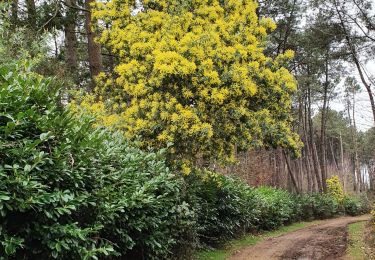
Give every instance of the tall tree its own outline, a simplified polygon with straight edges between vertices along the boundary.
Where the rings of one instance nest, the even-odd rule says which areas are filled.
[[[91,13],[92,5],[95,1],[96,0],[85,0],[85,28],[87,36],[88,52],[88,58],[90,73],[92,78],[98,75],[102,70],[103,65],[102,62],[101,48],[100,44],[95,41],[96,34],[93,30],[92,17]]]
[[[37,14],[36,5],[34,0],[24,0],[26,1],[27,15],[28,25],[33,29],[37,29]]]
[[[360,167],[360,163],[358,153],[358,141],[356,121],[355,110],[356,112],[356,93],[361,89],[355,78],[352,77],[348,77],[345,82],[345,95],[347,106],[348,116],[351,127],[352,148],[353,168],[353,172],[354,190],[362,191],[363,185],[361,176],[362,176]]]
[[[11,21],[13,25],[18,24],[18,17],[19,13],[18,11],[19,7],[18,4],[18,0],[14,0],[12,1],[11,2]]]
[[[295,81],[293,77],[283,65],[294,54],[290,51],[273,59],[264,55],[262,46],[266,39],[267,31],[274,29],[274,23],[269,19],[258,20],[256,13],[256,1],[233,1],[228,4],[218,0],[208,2],[200,1],[174,1],[166,0],[157,2],[144,1],[143,11],[132,15],[133,6],[127,2],[111,1],[107,4],[99,3],[95,18],[112,22],[108,28],[102,27],[101,42],[107,45],[120,58],[120,63],[115,69],[115,79],[109,78],[111,90],[102,92],[110,94],[108,99],[116,101],[111,108],[113,112],[107,118],[117,119],[113,124],[124,128],[127,135],[131,138],[142,135],[144,146],[163,147],[169,143],[173,142],[170,155],[172,159],[185,159],[195,163],[199,159],[213,158],[232,163],[237,149],[244,149],[255,146],[278,146],[296,148],[300,145],[290,127],[291,94],[295,91]],[[124,10],[113,18],[114,10]]]
[[[77,5],[75,0],[65,0],[67,8],[66,15],[64,31],[65,35],[66,53],[67,58],[66,56],[67,65],[70,71],[74,73],[77,69],[77,51],[78,45],[76,33],[77,14],[77,10],[73,7]]]
[[[336,0],[332,0],[333,6],[340,23],[342,30],[345,36],[346,43],[350,52],[352,59],[359,74],[364,87],[366,88],[370,101],[370,105],[372,110],[374,123],[375,123],[375,103],[374,94],[368,79],[366,79],[366,75],[361,63],[358,52],[357,47],[354,40],[357,36],[356,31],[349,27],[349,21],[348,15],[350,17],[348,6],[346,1]],[[367,39],[369,34],[366,34]],[[358,3],[355,0],[354,3]]]

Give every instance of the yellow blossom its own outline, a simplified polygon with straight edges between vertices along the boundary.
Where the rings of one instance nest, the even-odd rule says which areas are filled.
[[[235,0],[187,0],[182,2],[174,0],[142,0],[143,9],[134,15],[133,10],[134,1],[124,0],[98,1],[92,15],[99,21],[99,41],[118,57],[119,62],[112,75],[101,74],[98,78],[99,89],[95,92],[99,97],[83,100],[80,105],[96,115],[99,122],[105,125],[113,124],[116,128],[124,130],[126,136],[131,139],[141,136],[144,147],[152,146],[160,149],[172,141],[171,154],[176,158],[189,158],[189,163],[184,164],[181,168],[184,174],[188,174],[191,162],[200,157],[207,156],[227,162],[234,162],[235,148],[248,148],[256,144],[265,144],[272,139],[274,145],[298,149],[299,141],[290,129],[290,113],[291,95],[296,89],[295,79],[282,65],[294,56],[290,50],[273,59],[263,54],[267,32],[275,30],[275,23],[269,18],[258,19],[256,12],[259,4],[254,0],[239,1]]]

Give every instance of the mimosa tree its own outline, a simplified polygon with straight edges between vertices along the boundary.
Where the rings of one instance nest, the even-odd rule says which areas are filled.
[[[257,3],[252,0],[153,0],[136,1],[120,0],[111,0],[106,2],[97,2],[93,17],[98,20],[100,35],[100,43],[110,48],[119,61],[112,74],[102,74],[99,78],[99,102],[82,104],[98,114],[103,123],[124,130],[126,136],[132,139],[139,137],[144,147],[164,147],[171,143],[170,154],[173,159],[182,159],[193,162],[198,158],[218,159],[223,162],[233,162],[236,149],[266,146],[290,148],[296,152],[299,147],[299,140],[291,130],[291,95],[296,89],[295,79],[283,65],[294,56],[290,50],[274,59],[263,54],[268,32],[276,28],[272,20],[265,18],[259,20],[256,13]]]

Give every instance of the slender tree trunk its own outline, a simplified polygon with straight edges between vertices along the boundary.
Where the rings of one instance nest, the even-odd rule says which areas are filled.
[[[321,154],[321,169],[322,183],[323,191],[326,192],[327,188],[326,186],[327,172],[326,147],[326,121],[327,113],[328,99],[329,77],[328,73],[329,67],[328,69],[329,64],[328,59],[328,50],[327,53],[325,64],[325,82],[324,87],[323,106],[321,112],[321,141],[320,146]]]
[[[340,131],[340,138],[339,136],[340,144],[340,170],[343,180],[343,186],[345,192],[346,190],[345,176],[344,165],[344,153],[343,144],[342,135]]]
[[[287,170],[291,179],[293,186],[296,192],[299,193],[299,190],[296,178],[295,177],[292,170],[288,156],[284,150],[283,149],[283,153],[285,160],[287,168]]]
[[[355,90],[353,90],[352,97],[352,115],[353,125],[352,132],[354,155],[354,167],[356,174],[357,177],[358,189],[360,193],[362,190],[362,181],[360,168],[358,154],[357,132],[355,116]]]
[[[299,177],[299,191],[302,192],[303,192],[304,188],[304,184],[305,180],[304,175],[303,163],[302,158],[299,158],[296,163],[297,165]]]
[[[91,77],[93,78],[99,74],[102,70],[102,64],[101,47],[99,43],[95,42],[95,38],[96,36],[92,29],[92,25],[91,8],[91,4],[95,1],[93,0],[85,0],[85,7],[88,11],[89,12],[85,12],[85,26],[87,37],[88,43],[88,47],[89,65]]]
[[[313,163],[315,175],[319,192],[323,192],[322,182],[320,176],[320,165],[317,153],[316,145],[314,140],[313,125],[312,119],[311,102],[311,90],[309,86],[308,89],[308,110],[309,128],[310,144]]]
[[[368,163],[369,170],[370,182],[370,190],[373,191],[375,190],[375,162],[372,160],[371,159]],[[375,159],[375,156],[374,157]]]
[[[65,32],[65,36],[66,54],[67,52],[66,58],[67,64],[70,71],[70,72],[75,73],[77,69],[77,37],[75,32],[76,28],[77,14],[76,10],[72,8],[68,8],[66,24],[64,34]],[[76,1],[74,0],[65,0],[68,7],[69,6],[76,6]]]
[[[355,63],[360,76],[362,82],[366,89],[367,90],[370,101],[371,109],[372,109],[374,124],[375,122],[375,105],[374,94],[372,91],[370,84],[368,84],[364,76],[364,74],[361,66],[357,57],[356,51],[355,51],[353,46],[352,56],[353,54],[353,59]]]
[[[319,189],[320,192],[323,192],[323,188],[321,176],[319,169],[320,169],[320,163],[318,154],[317,147],[316,143],[314,142],[312,147],[313,149],[313,156],[314,162],[316,169],[316,177],[318,181]]]
[[[24,0],[26,1],[27,13],[28,24],[34,29],[36,29],[37,25],[37,14],[35,2],[34,0]]]
[[[308,131],[308,103],[308,92],[306,89],[304,97],[304,104],[303,131],[304,140],[305,148],[304,146],[305,152],[305,157],[304,155],[305,160],[305,164],[307,177],[307,191],[312,193],[315,189],[315,185],[314,176],[312,170],[313,165],[312,164],[310,160],[311,160],[311,149],[307,131]]]
[[[11,4],[11,21],[13,26],[16,26],[18,23],[18,0],[13,0]]]
[[[337,161],[334,149],[334,145],[332,139],[330,139],[330,143],[329,141],[331,153],[332,159],[335,165],[335,167],[338,173],[340,169]]]
[[[344,169],[344,152],[343,145],[342,134],[340,131],[340,138],[339,136],[340,142],[340,160],[341,158],[340,168],[343,173]]]
[[[355,153],[353,153],[351,154],[352,164],[352,175],[353,187],[354,191],[358,191],[359,190],[358,187],[359,185],[357,181],[356,172],[356,158]],[[350,98],[348,95],[347,100],[347,106],[348,118],[350,123],[351,129],[351,135],[352,141],[353,147],[355,142],[355,137],[353,121],[352,119],[351,108]]]

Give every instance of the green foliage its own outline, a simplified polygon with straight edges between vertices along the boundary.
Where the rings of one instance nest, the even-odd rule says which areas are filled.
[[[375,142],[375,127],[374,127],[363,133],[361,132],[359,136],[359,156],[361,161],[371,166],[374,162],[375,154],[375,146],[373,145]]]
[[[198,246],[216,246],[250,231],[261,230],[272,230],[291,222],[308,220],[329,218],[339,214],[345,213],[343,208],[335,197],[330,194],[293,194],[283,190],[269,187],[251,188],[243,182],[237,179],[208,172],[199,172],[196,171],[185,178],[188,184],[188,199],[195,209],[197,226]],[[358,214],[368,211],[365,207],[359,205],[350,212],[348,208],[348,214]]]
[[[0,3],[0,63],[16,63],[20,60],[27,60],[28,63],[32,64],[32,69],[42,75],[55,78],[55,81],[63,82],[65,86],[74,84],[73,83],[75,73],[73,73],[69,70],[67,70],[65,62],[62,55],[55,49],[51,43],[56,40],[56,35],[50,31],[46,30],[40,30],[36,31],[35,28],[31,28],[24,23],[20,23],[16,25],[11,20],[8,12],[10,8],[9,4],[4,5]],[[82,67],[78,72],[85,71]]]
[[[85,259],[119,255],[133,255],[150,259],[167,257],[178,246],[179,240],[190,228],[193,223],[193,210],[181,199],[182,179],[178,178],[165,166],[163,154],[141,151],[128,145],[121,134],[114,134],[102,129],[92,130],[93,119],[82,117],[78,119],[59,104],[59,96],[48,80],[22,68],[2,65],[0,70],[0,220],[2,224],[0,228],[0,255],[17,259],[34,258]]]
[[[237,236],[245,232],[255,228],[256,220],[259,214],[259,209],[256,207],[258,202],[253,189],[240,180],[215,174],[208,172],[199,172],[186,177],[189,188],[189,194],[190,198],[193,202],[197,215],[197,224],[198,222],[197,232],[199,243],[203,245],[216,245],[229,239]]]
[[[262,187],[257,189],[257,196],[259,201],[257,206],[258,206],[260,210],[260,214],[258,218],[258,225],[260,229],[271,230],[290,222],[294,217],[294,202],[292,194],[291,194],[286,191],[278,189],[267,187]]]
[[[370,212],[371,207],[369,201],[366,196],[359,197],[351,196],[347,196],[349,195],[345,196],[342,203],[346,214],[353,216],[355,216],[366,213]]]
[[[302,220],[311,220],[315,219],[314,204],[313,202],[314,198],[312,194],[299,194],[294,196],[294,204],[295,220],[299,221]]]
[[[340,213],[339,208],[339,204],[335,198],[328,194],[319,194],[317,193],[312,195],[312,199],[314,216],[319,219],[330,218],[334,216],[339,213]]]
[[[344,198],[343,203],[345,211],[348,214],[354,216],[358,215],[362,213],[361,211],[362,205],[360,199],[355,197],[350,197],[348,196]]]

